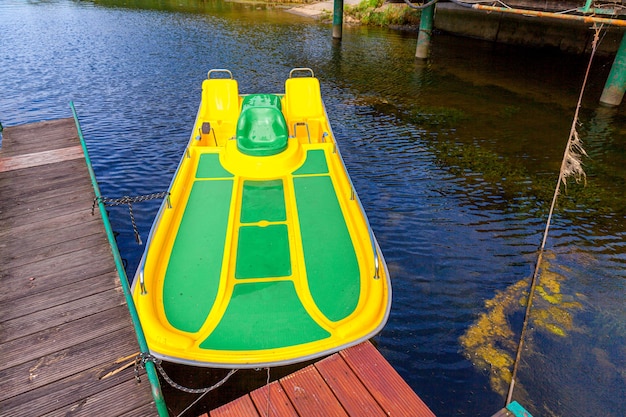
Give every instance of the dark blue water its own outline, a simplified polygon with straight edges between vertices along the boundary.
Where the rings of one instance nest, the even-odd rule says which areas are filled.
[[[5,126],[71,116],[69,102],[74,100],[102,192],[105,196],[139,195],[166,190],[186,144],[200,98],[201,83],[210,68],[228,68],[233,72],[243,93],[284,91],[284,81],[292,67],[312,67],[320,80],[327,109],[347,165],[392,273],[394,296],[390,322],[376,340],[379,349],[438,416],[490,416],[503,406],[507,354],[513,356],[523,317],[524,287],[514,285],[531,277],[588,57],[574,57],[548,52],[509,48],[439,34],[433,38],[432,57],[427,64],[414,62],[415,33],[346,26],[342,43],[332,42],[330,27],[277,9],[214,1],[3,1],[0,6],[0,120]],[[626,253],[626,119],[623,107],[607,110],[596,105],[612,60],[597,58],[578,127],[589,156],[585,158],[586,186],[571,181],[560,197],[547,244],[540,294],[536,299],[514,396],[537,416],[626,416],[626,309],[624,305]],[[126,208],[112,206],[110,216],[129,275],[133,274],[144,247],[136,245]],[[140,233],[145,240],[160,201],[153,201],[133,206]]]

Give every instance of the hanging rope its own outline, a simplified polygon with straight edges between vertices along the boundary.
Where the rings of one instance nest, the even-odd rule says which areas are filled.
[[[506,402],[506,406],[511,402],[521,355],[523,348],[523,344],[532,306],[532,302],[537,284],[538,280],[539,272],[554,210],[560,191],[561,184],[567,185],[566,181],[568,177],[573,176],[577,182],[586,177],[582,167],[581,157],[587,155],[582,146],[582,143],[576,129],[579,119],[579,112],[582,104],[582,100],[589,74],[592,62],[599,42],[602,26],[598,27],[594,24],[594,28],[595,32],[590,57],[581,89],[580,93],[562,162],[543,236],[530,286],[523,324],[518,345]]]
[[[415,5],[413,4],[408,0],[404,0],[405,4],[409,7],[413,9],[420,10],[424,9],[438,2],[440,0],[431,0],[424,4],[419,5]]]
[[[169,197],[169,192],[158,192],[160,193],[155,193],[131,197],[129,196],[124,196],[120,198],[110,198],[102,196],[94,198],[92,206],[92,215],[94,215],[95,208],[99,203],[103,203],[106,206],[117,206],[127,204],[131,221],[136,241],[140,246],[142,243],[135,219],[132,204],[134,203],[167,197]]]
[[[270,367],[266,368],[267,372],[266,387],[267,385],[267,399],[266,412],[265,417],[269,417],[270,415],[271,394],[270,381]]]

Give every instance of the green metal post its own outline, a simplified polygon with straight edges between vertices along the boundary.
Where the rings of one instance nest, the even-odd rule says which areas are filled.
[[[433,24],[434,19],[435,3],[421,10],[420,22],[415,57],[419,59],[427,59],[429,55]]]
[[[333,18],[332,37],[335,39],[341,39],[342,37],[343,8],[343,0],[334,0]]]
[[[613,64],[600,99],[600,103],[610,106],[619,106],[626,90],[626,33],[624,33]]]
[[[105,229],[112,251],[118,274],[123,290],[127,306],[129,310],[141,353],[149,353],[149,351],[141,325],[131,294],[130,288],[123,264],[106,210],[101,198],[101,194],[89,156],[76,111],[73,102],[69,102],[72,111],[81,144],[94,191],[97,199],[102,219]],[[159,417],[169,417],[169,415],[162,393],[155,365],[150,361],[146,361],[145,366],[146,371],[151,387],[152,395],[154,399]]]

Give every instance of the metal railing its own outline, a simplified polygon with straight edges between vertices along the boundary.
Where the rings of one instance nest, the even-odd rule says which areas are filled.
[[[149,350],[132,297],[127,277],[111,226],[102,198],[92,165],[76,111],[73,102],[69,102],[71,108],[88,169],[94,191],[98,200],[98,205],[107,236],[113,255],[116,267],[123,291],[140,349],[141,354],[148,354]],[[154,399],[159,417],[170,417],[162,393],[156,369],[153,362],[149,361],[145,363],[145,368],[151,387],[151,392]]]

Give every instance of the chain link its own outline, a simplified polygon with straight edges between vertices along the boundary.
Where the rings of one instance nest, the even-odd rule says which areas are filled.
[[[209,387],[196,389],[183,386],[173,381],[165,371],[161,365],[161,360],[146,352],[143,352],[138,355],[135,360],[135,378],[139,383],[141,380],[139,374],[139,370],[145,369],[145,363],[149,361],[153,362],[155,366],[165,381],[174,388],[187,393],[194,394],[200,394],[209,392],[222,386],[233,374],[237,372],[237,369],[233,369],[221,380]]]

